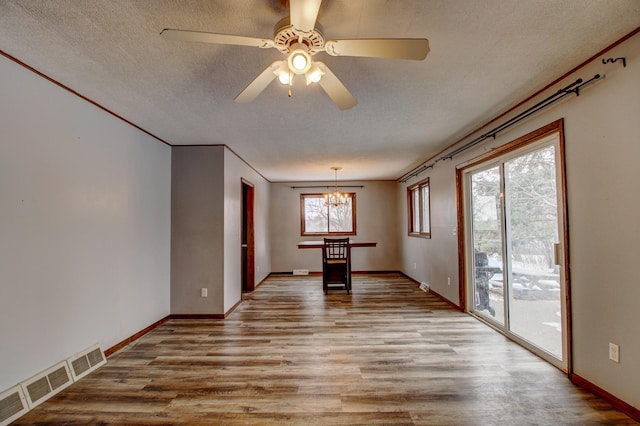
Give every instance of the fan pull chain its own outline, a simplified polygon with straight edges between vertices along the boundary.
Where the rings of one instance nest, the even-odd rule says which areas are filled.
[[[290,70],[289,72],[289,76],[288,93],[288,97],[292,97],[292,93],[291,89],[292,85],[293,74]]]

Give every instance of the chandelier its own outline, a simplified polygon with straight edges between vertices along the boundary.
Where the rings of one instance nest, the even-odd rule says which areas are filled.
[[[338,189],[338,181],[337,174],[339,169],[340,171],[342,167],[335,166],[330,168],[335,171],[335,188],[334,192],[329,193],[325,194],[325,206],[338,207],[347,203],[347,198],[346,194],[340,193]]]

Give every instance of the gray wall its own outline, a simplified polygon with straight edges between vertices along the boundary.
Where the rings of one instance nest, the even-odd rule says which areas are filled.
[[[0,55],[0,142],[2,149],[0,156],[0,343],[0,392],[96,343],[107,349],[169,314],[170,204],[170,148],[127,124],[5,58]]]
[[[626,57],[626,69],[619,62],[613,65],[602,65],[601,57],[521,108],[526,108],[579,78],[586,80],[598,73],[604,76],[602,80],[582,91],[579,97],[572,97],[470,151],[453,159],[440,162],[431,170],[408,182],[410,184],[425,177],[430,176],[432,194],[433,238],[429,240],[407,237],[405,233],[407,213],[404,200],[405,184],[398,195],[402,225],[403,271],[415,279],[429,282],[434,290],[458,304],[457,260],[457,240],[452,231],[455,226],[455,167],[495,146],[506,143],[560,118],[565,118],[565,131],[570,253],[572,291],[574,372],[635,407],[640,409],[640,329],[640,270],[637,264],[640,257],[640,221],[637,214],[640,210],[636,174],[640,156],[640,34],[606,53],[605,57]],[[608,360],[608,342],[620,344],[620,364]],[[452,286],[447,285],[446,276],[452,276]]]
[[[171,279],[171,314],[225,314],[241,300],[241,225],[242,189],[241,182],[243,178],[254,185],[255,271],[256,285],[269,274],[270,255],[269,250],[268,209],[269,183],[227,148],[223,146],[174,146],[172,158]],[[208,288],[208,297],[201,297],[201,288]]]
[[[377,247],[355,248],[352,252],[353,271],[372,271],[399,270],[401,265],[400,258],[398,230],[399,225],[397,208],[390,200],[395,199],[398,189],[396,182],[384,181],[364,181],[362,182],[339,182],[344,185],[363,186],[365,188],[345,188],[340,190],[356,193],[356,227],[357,235],[351,238],[362,241],[374,241],[378,243]],[[294,269],[306,269],[317,272],[321,270],[321,251],[316,249],[298,249],[296,243],[303,240],[321,240],[321,237],[302,237],[300,226],[300,194],[324,192],[332,190],[323,188],[292,189],[291,186],[324,185],[333,186],[335,182],[289,182],[289,183],[271,183],[271,214],[270,218],[271,240],[271,271],[276,272],[290,272]]]
[[[224,186],[224,146],[183,147],[174,146],[172,150],[171,215],[171,314],[224,314],[224,206],[225,201]],[[208,297],[201,297],[201,288],[208,288]]]

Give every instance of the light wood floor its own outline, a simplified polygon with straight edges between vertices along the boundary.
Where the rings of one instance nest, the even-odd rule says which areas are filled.
[[[352,295],[339,291],[323,295],[320,277],[274,276],[268,279],[225,320],[172,320],[110,357],[107,364],[18,420],[15,424],[145,424],[301,424],[308,425],[355,424],[500,425],[553,424],[636,424],[603,400],[574,386],[561,372],[469,316],[451,309],[446,303],[419,290],[416,284],[398,274],[354,275]]]

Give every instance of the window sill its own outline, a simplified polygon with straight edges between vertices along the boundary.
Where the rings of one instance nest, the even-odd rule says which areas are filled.
[[[408,236],[410,237],[414,237],[427,239],[431,239],[431,234],[423,233],[409,233]]]

